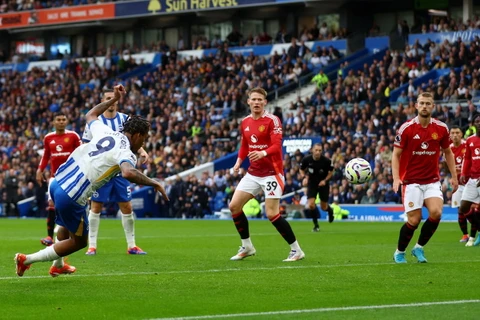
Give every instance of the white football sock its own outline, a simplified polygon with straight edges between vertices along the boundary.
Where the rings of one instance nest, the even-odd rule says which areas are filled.
[[[64,261],[63,257],[59,257],[61,258],[54,260],[52,265],[58,268],[62,268],[64,265]],[[59,242],[58,237],[55,237],[55,243],[58,243]]]
[[[253,245],[250,238],[246,238],[248,239],[241,239],[242,245],[242,246],[246,248],[249,247],[247,248],[252,248],[253,246]]]
[[[97,246],[97,240],[100,221],[100,213],[96,213],[90,210],[89,213],[88,220],[89,218],[89,248],[96,248]]]
[[[301,250],[300,245],[299,247],[298,241],[293,242],[291,245],[290,243],[291,250],[293,250],[297,251]]]
[[[54,245],[52,245],[35,253],[27,255],[26,254],[26,259],[24,263],[28,265],[33,263],[38,262],[52,261],[60,258],[60,256],[56,253],[54,249]]]
[[[124,230],[127,242],[128,248],[131,248],[136,247],[135,240],[135,233],[134,235],[135,229],[135,224],[134,219],[133,212],[129,214],[123,214],[122,212],[122,223]]]

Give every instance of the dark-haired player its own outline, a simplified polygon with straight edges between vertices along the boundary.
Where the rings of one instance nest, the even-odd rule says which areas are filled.
[[[463,161],[465,155],[466,149],[466,144],[464,139],[463,141],[463,133],[459,126],[452,126],[450,129],[450,137],[452,141],[450,147],[453,153],[456,167],[457,177],[460,177]],[[459,226],[463,236],[460,240],[460,242],[467,242],[469,238],[467,223],[467,217],[463,214],[461,214],[459,209],[458,210],[458,220]],[[459,186],[456,192],[452,194],[452,198],[451,207],[454,208],[460,208],[462,194],[464,189],[464,184],[459,180]],[[474,232],[473,238],[476,233],[475,227],[470,231]]]
[[[36,173],[36,179],[41,187],[45,181],[44,172],[47,166],[50,164],[50,176],[48,188],[50,187],[50,182],[52,181],[59,166],[65,162],[73,151],[82,144],[80,137],[75,131],[65,130],[68,123],[67,116],[63,113],[57,113],[54,117],[53,124],[55,131],[48,133],[43,139],[44,151]],[[40,240],[42,244],[49,246],[53,244],[54,240],[55,218],[55,208],[48,192],[47,223],[47,237]]]
[[[472,228],[476,227],[478,229],[480,226],[480,220],[478,216],[478,211],[471,207],[474,205],[477,209],[480,202],[480,114],[478,114],[473,117],[473,123],[476,129],[476,134],[467,138],[466,143],[466,150],[460,179],[461,183],[465,183],[465,187],[462,195],[460,207],[460,213],[465,215],[472,225]],[[475,241],[471,234],[466,246],[476,246],[480,244],[480,236]]]
[[[57,223],[60,227],[57,233],[58,242],[38,252],[26,255],[21,253],[15,254],[16,272],[18,276],[22,276],[32,263],[44,261],[54,261],[54,265],[49,270],[51,277],[75,272],[75,267],[65,268],[63,258],[87,246],[88,236],[88,218],[86,212],[88,199],[92,193],[106,183],[113,177],[119,173],[125,178],[134,183],[153,187],[162,194],[164,199],[168,200],[165,190],[160,183],[147,177],[135,168],[137,159],[135,155],[148,137],[151,123],[137,116],[128,119],[125,123],[122,132],[115,132],[97,119],[105,110],[118,101],[125,92],[123,86],[119,85],[114,88],[114,96],[109,100],[103,102],[91,109],[86,115],[87,124],[92,134],[92,140],[88,143],[82,145],[75,150],[64,164],[60,166],[50,186],[50,193],[57,210]]]
[[[97,252],[97,242],[101,211],[104,203],[111,202],[118,203],[121,213],[121,218],[127,243],[127,254],[146,254],[146,252],[136,245],[135,236],[135,226],[133,210],[131,202],[132,197],[129,181],[120,175],[117,175],[101,188],[94,193],[91,198],[89,217],[90,226],[89,233],[89,247],[86,253],[88,255],[95,255]],[[120,132],[128,116],[125,114],[117,111],[118,107],[118,101],[109,107],[103,114],[99,116],[99,120],[109,127],[114,131]],[[106,89],[103,94],[102,102],[112,99],[114,95],[113,90]],[[92,134],[87,126],[82,138],[84,142],[89,142],[92,138]],[[139,148],[139,156],[144,162],[148,160],[148,154],[143,148]]]

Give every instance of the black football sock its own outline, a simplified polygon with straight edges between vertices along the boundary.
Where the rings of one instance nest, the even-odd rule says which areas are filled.
[[[333,210],[329,204],[328,206],[328,210],[327,208],[328,216],[329,223],[332,223],[334,220],[334,214]]]
[[[404,252],[406,249],[414,233],[417,228],[417,226],[413,226],[406,222],[401,228],[397,247],[398,251]]]
[[[424,223],[421,230],[421,233],[418,240],[418,245],[422,246],[426,245],[433,235],[437,229],[439,225],[440,221],[440,219],[434,219],[430,217],[424,222]]]
[[[47,235],[53,239],[54,234],[55,222],[56,212],[54,208],[50,208],[50,206],[47,210]]]
[[[270,219],[271,223],[274,225],[277,230],[287,242],[289,245],[295,242],[296,238],[290,225],[280,214],[277,214],[277,215]]]
[[[475,211],[471,209],[468,213],[464,214],[465,217],[471,225],[470,236],[471,238],[475,238],[477,233],[478,227],[478,222],[477,215]]]
[[[243,211],[242,212],[234,214],[232,214],[232,217],[236,228],[242,240],[243,239],[247,239],[250,237],[249,232],[249,227],[248,220],[246,216]]]
[[[464,235],[468,234],[467,221],[465,215],[459,212],[458,215],[458,223],[462,233]]]
[[[318,208],[314,208],[316,209],[310,210],[310,212],[314,226],[315,228],[319,228],[318,221],[319,215]]]

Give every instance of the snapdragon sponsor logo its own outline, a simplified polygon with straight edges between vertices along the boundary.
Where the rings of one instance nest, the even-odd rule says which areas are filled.
[[[412,154],[415,155],[423,155],[432,156],[436,154],[436,151],[413,151]]]
[[[69,152],[60,152],[56,153],[52,153],[52,157],[68,156],[72,153]]]
[[[252,149],[266,149],[269,147],[266,145],[253,145],[249,144],[249,148]]]

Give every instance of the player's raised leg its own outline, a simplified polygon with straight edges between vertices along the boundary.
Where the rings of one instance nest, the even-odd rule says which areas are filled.
[[[52,265],[49,271],[49,273],[52,277],[56,277],[62,274],[70,274],[75,272],[76,268],[75,267],[70,265],[65,262],[63,257],[59,257],[61,258],[54,260]],[[56,240],[55,242],[57,243],[61,241],[69,239],[70,235],[68,230],[64,227],[60,226],[59,227],[57,234]]]
[[[21,253],[17,253],[14,259],[16,266],[16,272],[18,276],[23,276],[24,272],[30,268],[31,264],[38,262],[55,261],[54,265],[50,270],[50,274],[55,277],[62,274],[75,272],[75,268],[65,264],[62,258],[87,246],[88,224],[88,219],[86,215],[86,206],[83,206],[72,200],[64,190],[54,181],[51,186],[52,197],[57,207],[57,224],[60,226],[58,234],[61,240],[46,248],[35,253],[26,255]]]

